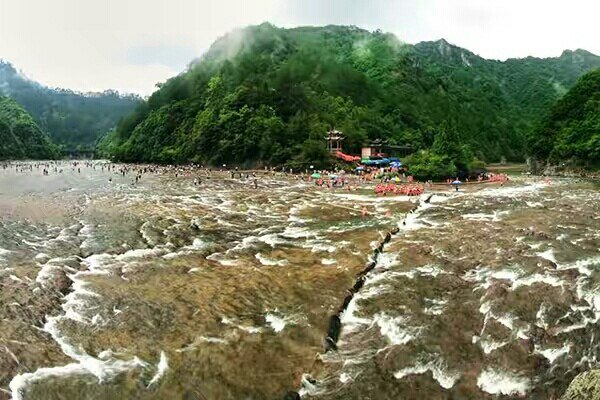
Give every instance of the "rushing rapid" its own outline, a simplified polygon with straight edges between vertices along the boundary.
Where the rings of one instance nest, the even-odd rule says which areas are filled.
[[[276,399],[291,391],[316,399],[483,398],[504,395],[508,398],[557,398],[576,374],[593,366],[598,356],[600,237],[600,192],[596,184],[566,180],[547,183],[528,178],[505,186],[483,185],[456,193],[445,189],[417,197],[397,196],[376,197],[371,187],[352,192],[319,188],[291,177],[263,175],[256,182],[219,173],[197,184],[192,176],[163,171],[147,173],[137,182],[129,175],[109,172],[97,165],[43,176],[39,170],[0,169],[0,313],[0,398],[27,399],[87,398],[92,399]],[[335,350],[323,351],[330,317],[340,309],[359,272],[372,260],[375,246],[392,228],[398,228],[361,286],[340,314],[341,329]]]

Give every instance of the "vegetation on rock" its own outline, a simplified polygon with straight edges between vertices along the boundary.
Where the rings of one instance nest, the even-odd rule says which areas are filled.
[[[285,29],[263,24],[232,32],[216,41],[205,55],[191,64],[186,72],[167,81],[102,141],[100,148],[115,159],[125,161],[184,162],[191,161],[216,165],[225,163],[238,165],[327,164],[329,155],[323,150],[325,133],[332,127],[345,132],[345,152],[357,154],[364,141],[380,138],[428,152],[414,156],[423,163],[432,158],[442,171],[469,169],[475,159],[492,162],[505,158],[510,161],[523,160],[527,154],[526,137],[544,111],[574,84],[579,75],[600,65],[600,57],[580,50],[549,59],[528,58],[503,62],[485,59],[441,40],[410,45],[401,43],[395,36],[378,31],[370,32],[354,27],[334,26]],[[436,144],[436,137],[450,134],[458,140],[455,144],[445,140]]]
[[[49,134],[53,141],[61,146],[65,151],[84,150],[93,150],[99,138],[116,126],[118,120],[132,112],[141,100],[136,96],[129,95],[125,96],[113,91],[108,91],[101,93],[80,94],[69,90],[48,88],[24,77],[9,63],[0,61],[0,94],[12,98],[30,113],[41,129]]]
[[[0,96],[0,160],[11,159],[53,159],[58,157],[59,151],[49,138],[40,128],[29,114],[13,100],[5,97]]]
[[[530,150],[532,155],[538,160],[547,161],[555,166],[563,164],[593,168],[600,168],[600,68],[586,74],[579,79],[573,88],[566,93],[551,109],[547,116],[529,138]]]

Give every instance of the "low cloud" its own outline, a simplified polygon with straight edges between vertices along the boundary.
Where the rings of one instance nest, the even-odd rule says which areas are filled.
[[[214,40],[234,29],[267,21],[286,27],[302,25],[347,24],[394,33],[402,42],[412,43],[442,38],[488,58],[502,59],[532,55],[540,57],[557,56],[565,49],[584,48],[596,54],[600,54],[600,26],[596,20],[600,12],[600,3],[586,0],[572,0],[568,2],[507,0],[499,1],[463,0],[251,0],[0,0],[0,57],[9,61],[28,75],[46,85],[83,91],[115,89],[147,95],[155,89],[155,84],[181,72],[187,64],[207,50]]]

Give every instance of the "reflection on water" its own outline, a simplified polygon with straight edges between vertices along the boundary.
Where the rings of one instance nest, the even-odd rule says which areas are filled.
[[[322,353],[329,316],[334,314],[372,253],[372,246],[414,206],[418,199],[373,197],[369,191],[353,194],[323,190],[281,177],[259,178],[258,190],[249,182],[217,174],[196,187],[193,177],[148,173],[134,186],[129,177],[87,167],[42,177],[39,171],[0,170],[0,266],[2,323],[0,333],[0,397],[20,399],[88,398],[185,399],[274,399],[293,389],[305,396],[326,399],[479,398],[498,396],[548,398],[560,396],[574,375],[596,363],[600,301],[596,268],[600,266],[599,191],[592,184],[563,181],[549,185],[529,182],[435,195],[428,204],[423,201],[386,247],[364,285],[341,316],[342,328],[337,351]],[[374,214],[363,218],[363,205]]]

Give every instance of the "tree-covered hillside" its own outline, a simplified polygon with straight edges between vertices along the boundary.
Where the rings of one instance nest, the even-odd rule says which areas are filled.
[[[109,130],[115,127],[119,119],[131,113],[141,100],[135,96],[125,96],[113,91],[94,94],[82,94],[67,90],[48,88],[24,77],[9,63],[0,61],[0,94],[14,99],[31,114],[40,127],[51,136],[53,140],[67,150],[73,150],[78,148],[93,149],[98,139]]]
[[[548,115],[534,132],[529,139],[531,154],[539,160],[548,161],[552,164],[563,164],[600,168],[600,69],[597,69],[582,76],[571,90],[566,93],[551,109]]]
[[[582,72],[600,66],[600,57],[581,51],[563,54],[560,58],[498,61],[486,60],[468,51],[449,44],[443,40],[412,45],[401,43],[395,36],[377,31],[370,32],[354,27],[331,26],[285,29],[264,24],[232,32],[217,40],[205,55],[191,65],[188,71],[168,81],[132,114],[123,120],[102,143],[102,149],[120,160],[171,162],[196,161],[213,164],[296,163],[326,161],[323,138],[328,129],[335,127],[346,134],[345,149],[356,154],[366,140],[380,138],[422,149],[432,147],[439,132],[451,132],[458,148],[484,161],[496,161],[503,157],[512,160],[522,160],[526,154],[525,137],[542,111],[562,95]]]
[[[39,127],[28,113],[13,100],[0,95],[0,160],[11,159],[53,159],[58,157],[58,148],[54,145],[50,139]]]

